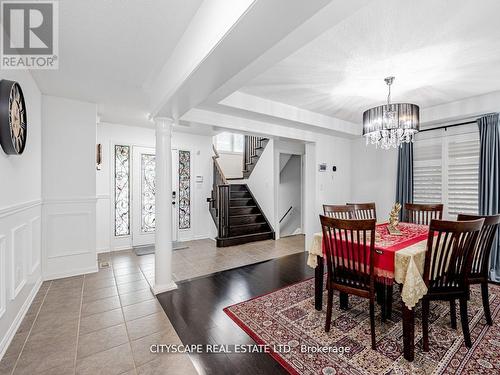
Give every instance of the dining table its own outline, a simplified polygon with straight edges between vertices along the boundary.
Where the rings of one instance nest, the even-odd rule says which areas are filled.
[[[397,227],[399,234],[394,234],[389,232],[387,223],[377,224],[375,228],[374,255],[374,271],[376,280],[379,284],[389,286],[391,291],[393,283],[401,284],[403,336],[403,352],[405,360],[414,361],[414,347],[415,325],[414,307],[427,292],[427,287],[423,279],[423,272],[425,260],[425,255],[429,228],[425,225],[401,222]],[[324,286],[324,264],[323,259],[325,250],[322,233],[315,233],[308,251],[307,265],[315,269],[315,307],[318,311],[322,309],[322,305]],[[347,308],[347,295],[341,293],[340,299],[341,307]]]

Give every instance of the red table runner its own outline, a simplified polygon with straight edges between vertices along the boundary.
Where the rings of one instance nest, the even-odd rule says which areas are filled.
[[[401,250],[421,241],[426,239],[428,235],[428,226],[408,223],[399,223],[398,228],[403,235],[390,235],[387,229],[387,223],[376,225],[375,234],[375,257],[374,272],[378,279],[386,283],[392,283],[394,276],[395,252]],[[325,247],[323,242],[322,246],[323,254],[325,254]],[[367,255],[367,260],[369,260]]]

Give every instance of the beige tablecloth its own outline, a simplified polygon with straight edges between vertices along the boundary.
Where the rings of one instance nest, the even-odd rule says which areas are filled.
[[[425,253],[427,240],[423,240],[399,251],[395,252],[395,265],[394,278],[396,282],[403,285],[401,293],[403,301],[408,308],[412,309],[427,292],[427,288],[422,277],[425,259]],[[307,264],[314,269],[317,265],[317,256],[323,257],[322,246],[322,233],[315,233],[309,250],[309,254]]]

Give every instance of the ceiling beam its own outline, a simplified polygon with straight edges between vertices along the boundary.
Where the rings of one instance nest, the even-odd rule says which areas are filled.
[[[179,118],[189,110],[205,102],[213,102],[221,99],[238,89],[249,80],[293,52],[366,4],[371,0],[355,0],[347,2],[340,0],[315,0],[311,1],[295,0],[258,0],[250,4],[246,3],[240,4],[226,18],[224,6],[231,3],[224,0],[217,0],[203,3],[166,65],[151,91],[153,100],[151,115]],[[207,30],[213,27],[219,31],[207,34]]]

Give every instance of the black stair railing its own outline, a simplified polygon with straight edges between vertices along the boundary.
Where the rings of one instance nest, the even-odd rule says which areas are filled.
[[[266,138],[262,137],[251,136],[245,135],[244,141],[243,162],[243,171],[247,171],[249,165],[253,162],[252,158],[257,155],[256,149],[262,147],[262,141]]]
[[[230,187],[218,162],[219,155],[215,147],[213,147],[214,154],[213,158],[213,186],[211,196],[211,198],[208,198],[210,212],[215,223],[217,225],[219,238],[225,238],[229,236],[229,195]]]

